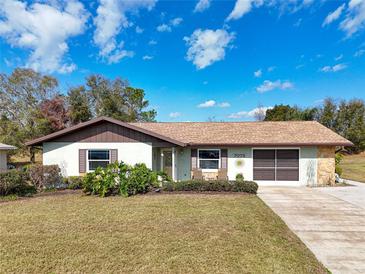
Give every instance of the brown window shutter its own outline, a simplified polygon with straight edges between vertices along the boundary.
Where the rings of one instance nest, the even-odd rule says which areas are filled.
[[[86,173],[86,149],[79,149],[79,173]]]
[[[191,149],[191,167],[192,169],[196,169],[198,167],[197,162],[197,149]]]
[[[227,169],[227,167],[228,153],[227,149],[221,149],[221,168],[223,169]]]
[[[116,149],[111,149],[111,163],[117,162],[118,160],[118,150]]]

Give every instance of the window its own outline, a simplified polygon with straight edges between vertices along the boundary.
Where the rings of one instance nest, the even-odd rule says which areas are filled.
[[[98,167],[106,167],[110,162],[110,151],[108,150],[88,150],[88,169],[89,171],[93,171]]]
[[[220,163],[220,150],[218,149],[201,149],[203,150],[198,150],[199,162],[199,168],[202,169],[219,169]]]
[[[258,149],[253,151],[253,176],[254,180],[284,181],[299,181],[299,149]]]

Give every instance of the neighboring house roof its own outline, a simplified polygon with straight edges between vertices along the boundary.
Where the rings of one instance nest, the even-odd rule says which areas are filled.
[[[199,122],[139,123],[127,123],[114,119],[106,117],[100,117],[90,121],[79,124],[31,141],[27,142],[26,145],[39,145],[44,142],[49,141],[103,121],[110,122],[160,139],[179,146],[218,145],[222,145],[227,146],[231,145],[256,146],[269,146],[320,145],[343,146],[351,146],[354,144],[317,122],[311,121],[260,122]]]
[[[315,121],[293,121],[271,122],[265,121],[263,122],[179,122],[157,123],[129,123],[132,125],[167,136],[173,139],[192,145],[249,145],[253,146],[270,145],[324,145],[347,146],[352,146],[352,143],[326,127]]]
[[[1,143],[0,144],[0,150],[13,150],[17,148],[14,146],[9,145]]]

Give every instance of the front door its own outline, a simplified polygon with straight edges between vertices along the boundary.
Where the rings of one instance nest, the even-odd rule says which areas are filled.
[[[162,162],[163,172],[164,172],[170,177],[172,177],[172,151],[170,150],[164,150],[163,153],[163,157]]]

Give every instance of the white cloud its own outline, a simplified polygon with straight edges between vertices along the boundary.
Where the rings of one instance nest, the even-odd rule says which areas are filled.
[[[157,41],[153,40],[151,40],[147,43],[150,45],[156,45],[157,43]]]
[[[204,30],[200,29],[196,29],[190,37],[184,37],[185,42],[189,47],[186,58],[188,61],[192,61],[195,66],[199,69],[202,69],[212,64],[217,61],[224,59],[225,55],[225,50],[231,43],[235,37],[235,33],[229,33],[223,29],[212,30],[208,29]]]
[[[170,23],[172,26],[177,26],[181,24],[183,20],[183,18],[179,17],[175,18],[170,21]]]
[[[346,16],[346,17],[340,24],[340,29],[341,29],[346,32],[348,38],[354,34],[365,27],[365,1],[361,0],[350,0],[347,11]]]
[[[337,72],[343,70],[347,68],[347,65],[342,63],[338,64],[337,64],[333,66],[325,66],[320,69],[320,71],[325,72]]]
[[[178,26],[182,23],[183,19],[184,18],[178,17],[175,18],[170,20],[168,24],[164,23],[156,27],[157,31],[162,32],[171,32],[173,27],[177,27]]]
[[[228,118],[235,119],[249,118],[253,118],[260,113],[261,114],[265,114],[267,110],[274,108],[271,106],[267,107],[258,107],[253,109],[249,111],[242,111],[230,114],[228,117]]]
[[[172,29],[169,25],[165,24],[160,24],[162,25],[157,26],[157,28],[156,28],[158,32],[171,32],[172,30]]]
[[[343,4],[340,6],[334,11],[328,14],[323,23],[322,26],[323,27],[329,24],[330,24],[335,21],[340,17],[342,13],[345,8],[345,4]]]
[[[254,72],[254,77],[258,78],[262,76],[262,70],[260,69]]]
[[[211,1],[209,0],[199,0],[194,9],[194,12],[201,12],[209,8],[210,6]]]
[[[294,84],[293,83],[289,81],[285,81],[277,80],[273,82],[268,80],[264,80],[263,84],[256,88],[257,92],[262,93],[277,89],[282,90],[292,89],[294,86]]]
[[[274,71],[276,68],[276,66],[271,66],[267,68],[267,71],[270,72]]]
[[[76,0],[57,5],[53,5],[44,3],[35,3],[28,6],[27,3],[15,0],[2,0],[0,7],[0,36],[4,38],[13,47],[18,47],[32,50],[25,65],[38,71],[49,72],[69,73],[76,69],[76,65],[72,63],[65,63],[64,57],[69,49],[67,40],[84,32],[88,14],[84,8],[83,4]]]
[[[197,106],[199,108],[207,108],[216,106],[216,101],[214,100],[209,100],[207,101],[206,101],[202,103]]]
[[[144,32],[144,29],[140,28],[142,27],[136,26],[135,30],[137,34],[140,34]]]
[[[365,49],[360,49],[354,53],[354,57],[359,57],[363,55],[364,55],[365,51]]]
[[[144,60],[152,60],[153,58],[153,56],[147,55],[146,55],[141,58]]]
[[[110,63],[118,62],[123,58],[132,56],[131,52],[122,49],[123,43],[118,43],[116,37],[122,30],[133,25],[127,16],[128,13],[135,12],[143,8],[150,10],[154,7],[156,0],[123,1],[115,0],[99,0],[99,5],[96,11],[97,15],[94,19],[94,23],[96,27],[94,34],[94,43],[100,48],[99,55]]]
[[[182,116],[181,115],[181,113],[179,112],[173,112],[169,114],[169,117],[174,119],[175,118]]]
[[[234,8],[232,11],[226,19],[226,21],[239,19],[240,18],[247,13],[250,12],[253,6],[260,7],[265,2],[262,0],[237,0],[235,4]]]
[[[222,102],[218,104],[218,107],[223,108],[225,108],[230,107],[230,103],[226,102]]]
[[[343,58],[343,54],[341,54],[337,56],[333,59],[336,61],[338,61],[341,60]]]
[[[213,107],[226,108],[230,107],[230,103],[228,102],[222,102],[218,103],[214,100],[208,100],[196,106],[199,108],[208,108]]]

